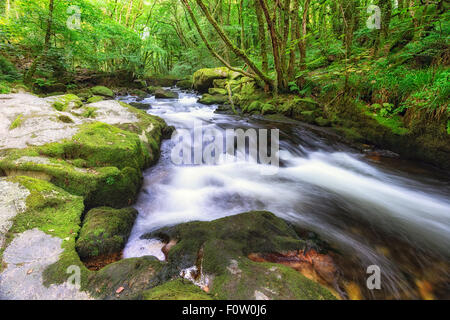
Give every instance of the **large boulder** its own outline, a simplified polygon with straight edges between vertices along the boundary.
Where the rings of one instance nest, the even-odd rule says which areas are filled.
[[[112,90],[106,87],[102,86],[96,86],[90,89],[93,95],[103,96],[106,97],[113,98],[114,96],[114,94]]]
[[[249,212],[220,219],[210,222],[191,222],[172,227],[167,227],[143,236],[145,239],[158,238],[169,245],[165,250],[167,256],[168,264],[164,275],[169,279],[177,276],[186,278],[216,298],[225,299],[335,299],[327,288],[308,278],[293,267],[304,263],[313,268],[314,263],[306,257],[309,246],[309,242],[300,238],[292,227],[283,220],[268,212]],[[282,257],[280,261],[290,261],[287,257],[292,256],[291,261],[295,261],[292,267],[284,265],[270,261],[273,255]]]
[[[103,255],[109,255],[121,252],[125,245],[130,233],[138,213],[134,208],[115,209],[107,207],[101,207],[90,210],[86,215],[78,238],[76,244],[76,248],[80,258],[85,259],[93,258]]]
[[[209,88],[213,87],[214,80],[219,79],[235,79],[241,76],[240,74],[231,71],[225,67],[221,67],[217,68],[208,69],[210,68],[201,69],[195,72],[193,76],[193,85],[194,89],[202,93],[207,92]]]
[[[158,159],[160,142],[166,125],[162,119],[149,115],[143,111],[113,100],[101,101],[74,109],[69,107],[64,111],[58,111],[52,105],[57,97],[43,99],[27,94],[14,94],[0,100],[0,110],[4,116],[0,122],[0,150],[2,154],[0,158],[0,173],[9,176],[29,176],[49,181],[75,195],[83,196],[88,207],[108,206],[120,208],[129,205],[135,201],[140,188],[142,171]]]

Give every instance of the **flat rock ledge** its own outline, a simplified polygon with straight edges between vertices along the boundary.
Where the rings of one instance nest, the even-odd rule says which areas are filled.
[[[0,275],[0,299],[43,300],[86,300],[92,298],[85,292],[79,291],[74,285],[67,282],[58,285],[53,284],[48,287],[44,287],[42,274],[48,266],[58,261],[59,257],[63,251],[61,245],[63,240],[57,237],[51,236],[37,229],[32,229],[17,235],[4,252],[3,257],[3,261],[7,266],[5,270]]]
[[[64,99],[65,96],[59,96],[44,98],[40,98],[28,93],[18,93],[16,94],[0,95],[0,149],[21,149],[30,146],[38,146],[70,138],[78,132],[78,128],[84,123],[101,122],[113,125],[128,123],[133,123],[138,121],[137,116],[125,108],[117,101],[113,100],[109,100],[92,103],[81,107],[69,105],[64,111],[58,111],[52,104],[58,99]],[[95,118],[89,116],[89,113],[95,113]]]

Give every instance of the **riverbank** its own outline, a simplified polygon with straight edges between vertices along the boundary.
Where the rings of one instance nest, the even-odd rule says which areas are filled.
[[[320,280],[328,289],[317,283],[320,272],[307,278],[301,273],[280,264],[255,262],[243,256],[294,250],[305,250],[306,243],[282,220],[269,213],[257,212],[230,217],[223,223],[215,223],[217,230],[204,239],[195,233],[178,236],[178,232],[159,232],[166,256],[162,261],[149,257],[122,259],[122,252],[138,212],[128,207],[134,204],[141,187],[143,170],[155,164],[159,157],[161,140],[171,135],[171,129],[162,119],[126,104],[111,99],[115,94],[108,88],[99,86],[77,92],[43,98],[24,92],[0,96],[0,109],[2,113],[0,151],[0,185],[2,192],[1,202],[0,298],[8,299],[235,299],[237,294],[243,299],[334,299],[339,296],[326,281]],[[236,251],[236,243],[225,241],[222,246],[229,247],[229,255],[223,262],[209,252],[209,242],[214,248],[233,223],[241,227],[242,231],[235,229],[233,235],[238,239],[244,236],[259,243],[253,236],[256,232],[273,242],[265,243],[263,248],[244,247]],[[280,230],[271,236],[263,227],[268,224],[280,224]],[[246,283],[245,290],[241,292],[241,284],[230,287],[231,277]],[[197,244],[188,250],[184,248],[189,241]],[[310,259],[300,255],[299,259],[308,265]],[[211,231],[211,225],[206,223],[201,227]],[[260,275],[257,280],[252,277],[256,269]],[[156,87],[160,94],[171,92]],[[253,225],[256,220],[261,220],[261,226]],[[199,284],[200,279],[207,279],[204,284]],[[249,234],[250,225],[255,230]],[[180,224],[179,228],[191,228]]]

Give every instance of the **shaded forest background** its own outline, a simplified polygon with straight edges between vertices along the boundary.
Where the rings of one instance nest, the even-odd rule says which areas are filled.
[[[448,101],[450,92],[448,67],[450,56],[448,41],[450,32],[449,2],[444,0],[209,0],[2,0],[0,7],[0,93],[6,93],[16,86],[24,85],[38,92],[48,89],[73,88],[81,81],[99,73],[125,75],[131,79],[143,79],[160,76],[184,79],[200,68],[226,66],[256,80],[267,92],[296,94],[301,97],[311,97],[340,92],[371,105],[378,117],[400,133],[405,129],[398,117],[413,118],[426,112],[428,118],[446,122],[446,130],[450,135],[450,126]]]

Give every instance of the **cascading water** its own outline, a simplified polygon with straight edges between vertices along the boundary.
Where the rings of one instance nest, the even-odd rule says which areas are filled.
[[[369,160],[362,154],[306,125],[273,122],[214,113],[215,108],[198,104],[196,94],[180,92],[180,98],[175,100],[156,100],[153,96],[140,102],[152,105],[149,113],[162,117],[175,128],[193,130],[194,121],[202,121],[202,126],[223,131],[228,128],[280,128],[280,160],[281,166],[276,175],[261,175],[261,163],[224,161],[216,165],[174,165],[169,157],[175,142],[165,141],[162,146],[162,154],[159,163],[145,173],[143,190],[136,205],[139,214],[124,253],[125,258],[155,254],[160,260],[164,258],[159,241],[139,239],[142,235],[162,227],[195,220],[210,220],[252,210],[267,210],[306,229],[313,231],[344,253],[348,260],[339,262],[345,279],[356,282],[363,288],[365,284],[367,265],[378,265],[382,271],[383,289],[376,293],[363,289],[364,298],[419,298],[417,292],[421,290],[421,277],[427,272],[434,272],[437,285],[435,293],[448,298],[448,263],[450,255],[450,178],[444,173],[432,169],[417,173],[411,171],[425,170],[410,162],[378,163]],[[134,97],[122,97],[125,102],[134,102]],[[406,163],[407,167],[398,166]]]

